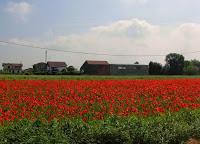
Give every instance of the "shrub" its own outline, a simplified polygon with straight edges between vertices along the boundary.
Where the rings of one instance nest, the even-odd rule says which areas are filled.
[[[88,144],[96,143],[99,144],[121,144],[125,143],[150,144],[169,144],[176,144],[185,142],[193,137],[200,137],[200,110],[196,110],[192,111],[188,110],[184,110],[177,113],[169,113],[165,115],[146,117],[147,118],[134,116],[128,117],[109,117],[104,120],[100,120],[92,121],[85,122],[80,119],[75,119],[65,120],[58,122],[56,119],[49,123],[45,123],[38,120],[34,122],[24,120],[0,127],[0,143],[65,143]]]
[[[187,65],[189,66],[184,67],[184,74],[189,75],[197,75],[199,70],[195,65],[191,64]]]

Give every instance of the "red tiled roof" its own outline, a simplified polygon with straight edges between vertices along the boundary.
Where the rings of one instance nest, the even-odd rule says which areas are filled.
[[[15,67],[22,67],[23,65],[24,64],[11,63],[3,63],[2,66],[7,65]]]
[[[87,60],[86,63],[96,65],[108,65],[110,64],[106,61],[97,61]]]
[[[51,61],[47,62],[47,65],[50,67],[66,67],[67,66],[65,62],[51,62],[53,61],[49,62]]]

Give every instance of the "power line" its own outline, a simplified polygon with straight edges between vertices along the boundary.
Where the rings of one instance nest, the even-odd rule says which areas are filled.
[[[167,56],[165,55],[157,55],[153,54],[139,55],[133,55],[129,54],[131,55],[115,54],[99,53],[87,52],[77,51],[61,50],[50,48],[38,46],[26,44],[13,42],[0,40],[0,44],[1,43],[7,44],[20,46],[24,47],[28,47],[38,49],[53,51],[63,52],[70,53],[78,54],[91,55],[100,55],[109,56],[124,57],[132,57],[130,56],[137,57],[160,57]],[[196,53],[194,52],[187,52],[190,53]],[[200,52],[200,51],[196,51],[196,52]]]
[[[25,44],[13,42],[5,41],[0,40],[0,43],[3,43],[13,45],[21,46],[25,47],[29,47],[37,49],[47,50],[52,51],[64,52],[71,53],[79,54],[92,55],[98,55],[113,56],[127,57],[130,56],[141,57],[156,56],[154,57],[161,56],[166,56],[164,55],[130,55],[114,54],[99,53],[85,52],[77,51],[61,50],[50,48],[37,46]]]
[[[191,52],[186,52],[181,54],[188,54],[199,53],[200,51],[193,51]]]
[[[47,48],[36,46],[30,45],[19,43],[6,41],[1,41],[0,39],[0,43],[8,44],[12,45],[23,46],[24,47],[28,47],[40,49],[45,49],[43,50],[47,49]]]

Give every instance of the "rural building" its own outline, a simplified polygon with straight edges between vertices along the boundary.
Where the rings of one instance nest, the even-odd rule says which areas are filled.
[[[4,63],[2,65],[4,73],[5,72],[12,73],[15,74],[23,72],[22,71],[22,67],[23,65],[22,64],[12,63]]]
[[[57,73],[63,71],[65,69],[66,69],[67,66],[65,62],[58,62],[48,61],[47,64],[47,72],[51,74]]]
[[[33,67],[33,72],[36,74],[43,74],[47,73],[47,64],[43,62],[39,62],[41,63],[34,64]]]
[[[110,75],[148,75],[148,65],[132,64],[111,64],[110,67]]]
[[[83,65],[82,65],[80,69],[81,73],[91,75],[109,75],[109,63],[106,61],[94,61],[88,60],[86,61],[85,61]]]

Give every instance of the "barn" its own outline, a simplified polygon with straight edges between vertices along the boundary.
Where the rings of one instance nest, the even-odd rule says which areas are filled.
[[[148,65],[132,64],[110,64],[110,75],[148,75]]]
[[[91,75],[109,75],[109,70],[110,72],[109,67],[109,63],[106,61],[96,61],[89,60],[85,61],[83,65],[82,65],[80,69],[81,73]]]
[[[62,72],[62,70],[65,70],[67,66],[68,65],[64,62],[50,61],[48,61],[47,64],[47,72],[51,74],[55,74],[59,72]]]

